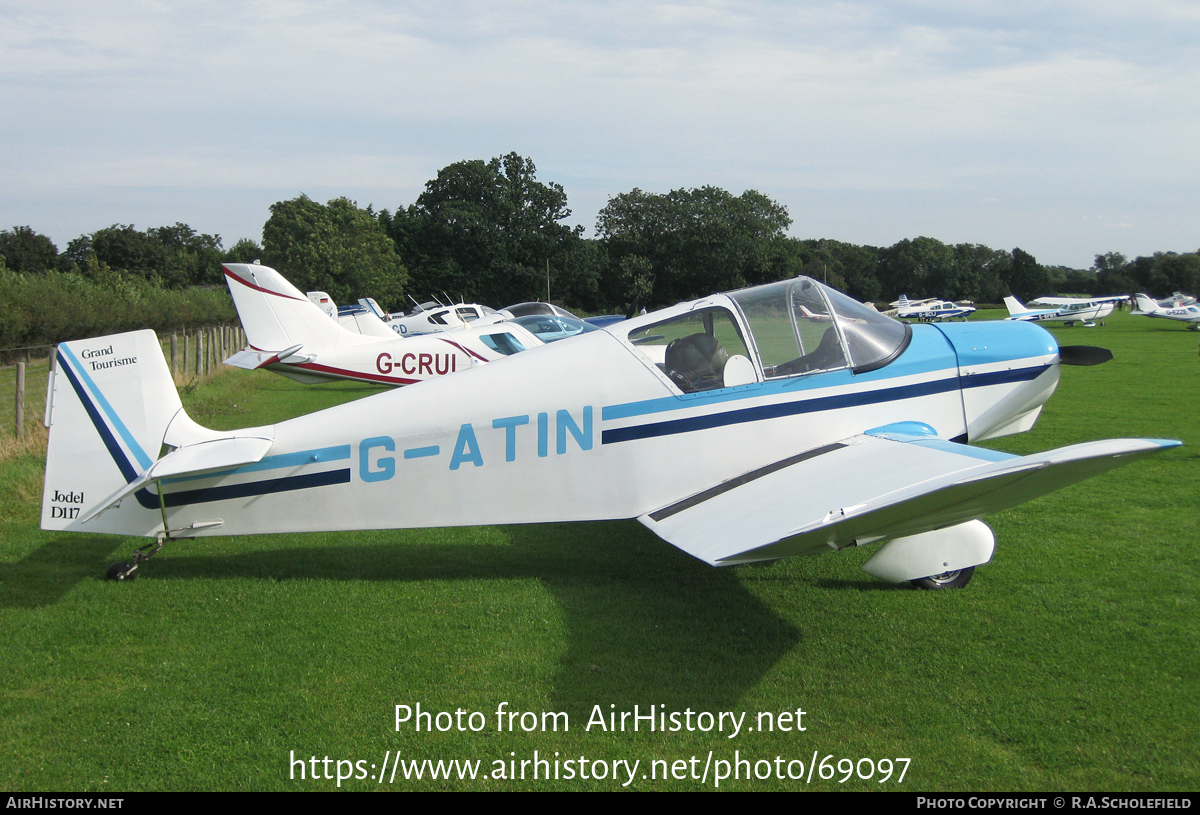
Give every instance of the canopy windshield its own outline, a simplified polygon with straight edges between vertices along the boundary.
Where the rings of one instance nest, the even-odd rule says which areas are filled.
[[[908,342],[912,329],[906,324],[893,319],[807,277],[793,279],[730,293],[741,310],[753,336],[764,372],[768,378],[847,368],[860,372],[880,367],[899,355]]]

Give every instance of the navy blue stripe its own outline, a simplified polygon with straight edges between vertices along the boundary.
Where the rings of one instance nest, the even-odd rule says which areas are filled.
[[[210,502],[249,497],[351,482],[351,472],[348,468],[305,475],[292,476],[245,483],[168,493],[163,496],[167,508]]]
[[[670,435],[809,413],[895,401],[953,391],[960,388],[959,378],[954,377],[920,384],[782,403],[684,419],[606,430],[602,432],[602,443],[607,444]],[[1034,379],[1051,366],[1035,367],[966,377],[962,387],[979,387]]]
[[[114,436],[90,399],[64,356],[59,351],[58,358],[58,369],[65,372],[80,401],[87,413],[114,461],[128,484],[138,478],[138,473],[125,456]]]
[[[962,380],[962,385],[964,389],[1011,383],[1035,379],[1052,366],[1046,365],[1029,368],[1025,368],[981,374],[965,375]]]
[[[350,482],[351,474],[349,469],[295,476],[248,483],[169,493],[165,495],[165,506],[170,507],[275,493]],[[138,473],[124,454],[112,433],[89,398],[69,365],[60,353],[58,357],[59,370],[65,372],[80,401],[113,459],[128,484],[138,478]],[[134,493],[139,504],[146,509],[155,510],[160,509],[159,496],[143,487]]]
[[[118,468],[128,484],[138,478],[138,473],[124,454],[114,436],[87,395],[78,379],[60,351],[58,358],[58,369],[65,372],[80,401]],[[156,511],[160,506],[156,496],[144,488],[134,493],[136,499],[143,508]]]

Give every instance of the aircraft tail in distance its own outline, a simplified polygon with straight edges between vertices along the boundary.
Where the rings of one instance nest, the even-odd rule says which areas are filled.
[[[346,329],[333,320],[318,306],[274,269],[256,264],[229,263],[223,265],[225,277],[250,346],[256,350],[274,353],[287,349],[299,348],[309,354],[379,341],[379,337],[369,337]]]
[[[1137,308],[1135,313],[1148,314],[1153,314],[1160,309],[1159,303],[1144,293],[1137,293],[1135,297]]]
[[[1028,308],[1024,305],[1014,296],[1009,295],[1002,299],[1011,317],[1012,316],[1027,312]]]

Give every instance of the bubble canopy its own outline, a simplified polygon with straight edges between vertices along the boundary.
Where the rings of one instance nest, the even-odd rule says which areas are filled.
[[[751,333],[764,373],[768,378],[846,368],[861,372],[878,369],[900,355],[911,339],[910,327],[810,278],[796,278],[728,293],[740,310]]]

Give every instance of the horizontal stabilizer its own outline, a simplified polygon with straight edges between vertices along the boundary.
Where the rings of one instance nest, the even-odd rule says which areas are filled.
[[[298,344],[276,353],[248,348],[236,353],[224,360],[224,364],[248,370],[256,370],[272,363],[285,361],[289,364],[298,364],[309,361],[314,358],[313,355],[299,354],[302,345]]]
[[[153,463],[145,472],[102,501],[80,518],[80,523],[85,523],[118,504],[125,498],[152,481],[190,476],[255,463],[261,460],[273,445],[273,439],[257,437],[234,437],[202,442],[177,449]]]
[[[799,454],[751,472],[639,518],[644,525],[675,546],[713,565],[768,560],[871,541],[918,534],[984,517],[1179,443],[1165,440],[1124,439],[1090,442],[1021,458],[918,434],[872,432]]]

